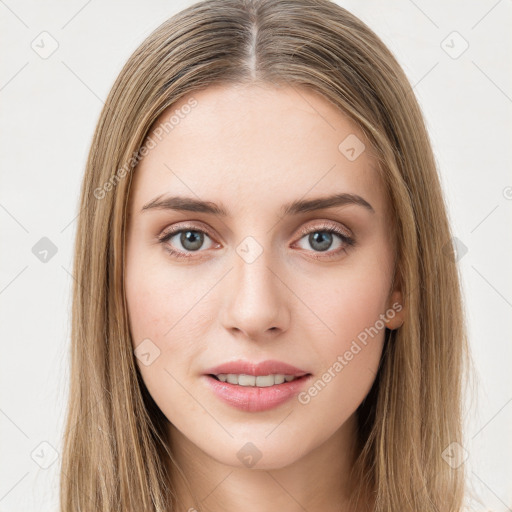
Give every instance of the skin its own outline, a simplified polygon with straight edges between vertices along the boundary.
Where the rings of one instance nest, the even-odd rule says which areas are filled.
[[[135,359],[148,390],[169,421],[168,434],[172,452],[206,511],[347,511],[346,501],[351,485],[348,476],[355,457],[356,410],[372,387],[382,352],[385,330],[381,329],[308,404],[300,403],[296,397],[266,412],[244,412],[220,401],[204,383],[204,370],[230,360],[262,361],[270,358],[284,361],[313,374],[314,383],[349,349],[354,339],[402,299],[400,289],[391,287],[395,261],[390,207],[369,143],[359,157],[350,162],[337,147],[350,133],[365,141],[363,133],[324,97],[303,88],[250,85],[216,85],[184,97],[160,116],[163,122],[193,96],[198,103],[142,160],[133,175],[127,231],[125,282],[133,349],[148,337],[161,353],[148,367]],[[336,192],[358,194],[373,206],[374,212],[353,204],[280,218],[280,206],[294,200],[327,196]],[[225,218],[206,213],[154,209],[141,212],[141,207],[162,194],[191,196],[223,205],[231,214]],[[186,220],[185,230],[208,230],[198,251],[180,243],[180,232],[167,242],[167,247],[193,255],[188,260],[172,257],[157,237]],[[357,245],[349,247],[334,234],[328,250],[322,252],[300,228],[325,233],[324,220],[352,234]],[[236,251],[246,236],[252,236],[260,245],[263,253],[249,264]],[[247,468],[236,455],[250,441],[262,455],[256,465]],[[178,480],[178,495],[183,511],[193,506],[189,493]],[[385,324],[392,330],[403,323],[405,307]]]

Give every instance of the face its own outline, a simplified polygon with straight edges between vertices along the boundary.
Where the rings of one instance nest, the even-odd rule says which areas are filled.
[[[220,463],[239,467],[245,464],[243,454],[261,453],[260,468],[280,468],[292,463],[332,439],[352,417],[373,384],[382,351],[386,328],[396,328],[402,320],[400,291],[391,287],[395,260],[390,209],[376,163],[361,131],[323,97],[311,91],[283,86],[221,86],[210,87],[185,97],[162,114],[146,144],[148,151],[134,172],[129,207],[126,254],[125,284],[132,339],[137,364],[148,390],[169,421],[170,436],[183,439]],[[297,371],[276,367],[252,367],[254,375],[280,374],[296,376],[291,382],[265,379],[223,383],[206,374],[220,364],[238,361],[250,366],[230,369],[234,374],[251,374],[251,365],[270,360],[292,365]],[[338,195],[338,201],[314,201]]]

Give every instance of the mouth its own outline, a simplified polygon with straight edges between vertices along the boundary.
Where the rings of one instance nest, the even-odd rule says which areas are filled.
[[[312,374],[283,361],[275,360],[268,360],[257,362],[253,362],[246,359],[239,359],[225,362],[219,365],[205,370],[203,376],[205,384],[220,400],[229,405],[246,412],[257,412],[269,410],[290,400],[295,396],[308,384],[308,380],[312,379]]]
[[[271,410],[291,400],[300,393],[312,378],[311,373],[301,375],[279,374],[259,375],[237,374],[224,374],[208,373],[203,376],[204,382],[212,393],[224,403],[245,412],[258,412]]]

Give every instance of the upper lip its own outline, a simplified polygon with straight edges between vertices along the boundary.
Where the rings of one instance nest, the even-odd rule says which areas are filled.
[[[224,363],[206,370],[204,374],[211,374],[215,375],[222,374],[242,374],[256,376],[262,376],[274,374],[292,375],[298,377],[309,374],[307,372],[289,364],[275,360],[268,360],[257,363],[242,360],[238,360]]]

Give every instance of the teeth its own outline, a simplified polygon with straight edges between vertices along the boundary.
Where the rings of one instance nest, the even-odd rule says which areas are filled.
[[[227,383],[243,386],[268,387],[276,384],[280,384],[284,382],[289,382],[296,379],[296,377],[292,375],[275,374],[264,376],[254,376],[242,374],[219,374],[215,376],[222,382],[229,382]]]

